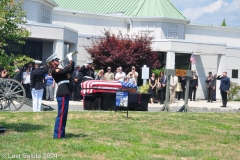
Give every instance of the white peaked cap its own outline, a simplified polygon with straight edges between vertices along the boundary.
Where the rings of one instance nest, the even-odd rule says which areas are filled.
[[[94,62],[91,60],[87,60],[86,63],[88,64],[92,64]]]
[[[41,64],[42,62],[43,61],[35,60],[35,62],[34,60],[35,64]]]
[[[59,58],[57,56],[57,54],[54,54],[50,56],[46,61],[48,63],[52,61],[53,60],[58,59],[59,60]]]

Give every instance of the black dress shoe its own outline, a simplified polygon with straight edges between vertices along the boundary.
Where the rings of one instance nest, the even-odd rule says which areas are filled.
[[[192,101],[192,99],[189,100]]]
[[[210,100],[206,101],[209,102],[210,102]]]
[[[195,99],[192,100],[195,101]]]
[[[223,106],[219,106],[222,107],[227,107],[225,105],[221,105]]]

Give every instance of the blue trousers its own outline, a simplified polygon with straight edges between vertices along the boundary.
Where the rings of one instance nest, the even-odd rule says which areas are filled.
[[[58,114],[55,121],[54,133],[53,137],[56,138],[65,138],[65,131],[66,123],[67,119],[68,111],[69,104],[70,94],[66,94],[68,95],[62,95],[64,96],[57,97],[58,107]]]

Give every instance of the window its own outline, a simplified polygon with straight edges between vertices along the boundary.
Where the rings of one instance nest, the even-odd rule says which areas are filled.
[[[144,34],[150,34],[154,35],[155,28],[155,24],[141,24],[140,29],[141,27],[141,33]]]
[[[238,78],[238,70],[232,70],[232,78]]]
[[[130,32],[130,25],[131,24],[127,23],[127,32]]]
[[[179,39],[178,38],[178,26],[176,25],[169,25],[168,30],[167,38]]]
[[[181,53],[175,53],[175,69],[179,69],[188,70],[190,69],[190,58],[191,54]]]
[[[50,14],[51,14],[50,10],[42,6],[42,23],[50,23]]]

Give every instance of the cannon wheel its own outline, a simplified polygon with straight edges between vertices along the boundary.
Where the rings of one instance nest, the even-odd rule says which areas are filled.
[[[0,82],[0,111],[9,108],[9,110],[13,111],[17,111],[24,105],[26,98],[26,93],[24,88],[21,83],[13,79],[1,79]]]

